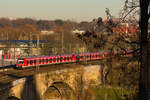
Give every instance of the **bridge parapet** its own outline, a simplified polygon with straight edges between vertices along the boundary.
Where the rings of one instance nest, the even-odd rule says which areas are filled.
[[[5,97],[1,99],[3,99],[11,96],[16,97],[22,100],[22,99],[25,100],[24,98],[28,99],[29,100],[35,100],[36,97],[36,100],[50,99],[51,96],[55,94],[56,95],[63,95],[64,100],[66,100],[66,98],[69,98],[72,100],[76,100],[77,98],[77,96],[81,90],[82,88],[83,90],[86,89],[92,82],[93,86],[95,83],[95,85],[100,83],[99,79],[100,77],[100,66],[98,65],[83,66],[83,65],[76,65],[72,68],[67,68],[54,71],[47,72],[41,73],[26,77],[27,78],[22,78],[12,82],[12,87],[9,87],[8,90],[8,94],[2,97]],[[59,94],[57,94],[53,93],[54,91]],[[71,99],[72,98],[76,98],[75,99]],[[50,96],[50,97],[48,96],[49,94]],[[58,91],[59,89],[59,93]],[[69,94],[66,94],[67,93]]]

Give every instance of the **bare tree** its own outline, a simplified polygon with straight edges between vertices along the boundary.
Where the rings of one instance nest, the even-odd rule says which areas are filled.
[[[132,13],[136,13],[140,11],[140,18],[139,23],[140,31],[139,35],[140,45],[140,71],[139,88],[139,99],[142,100],[149,100],[150,98],[150,61],[149,63],[150,59],[149,52],[150,52],[149,43],[150,45],[148,38],[149,38],[148,35],[148,23],[150,16],[150,8],[149,10],[150,4],[149,5],[150,1],[150,0],[126,0],[125,2],[124,11],[127,11],[127,13],[125,13],[123,18],[125,19],[126,17]],[[135,9],[138,7],[140,7],[140,10],[139,11],[135,11]]]
[[[150,52],[149,54],[150,50],[148,38],[148,23],[150,16],[149,3],[150,1],[148,0],[140,0],[140,21],[139,23],[141,32],[140,35],[140,50],[141,54],[140,61],[141,62],[140,69],[140,74],[139,89],[140,91],[139,92],[140,100],[150,100]]]

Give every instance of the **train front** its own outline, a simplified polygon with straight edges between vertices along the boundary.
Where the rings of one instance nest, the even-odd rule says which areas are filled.
[[[16,68],[22,68],[24,64],[24,59],[23,58],[19,58],[17,61],[16,66]]]

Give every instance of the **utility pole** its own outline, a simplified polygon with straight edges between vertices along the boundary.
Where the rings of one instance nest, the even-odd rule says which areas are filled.
[[[4,59],[3,56],[4,49],[2,49],[2,56],[1,54],[2,58],[1,61],[2,59],[1,63],[3,68]],[[4,40],[3,33],[2,35],[2,39]]]
[[[14,45],[14,61],[16,57],[15,50],[15,43]]]
[[[84,47],[83,45],[84,49],[84,52],[87,52],[87,47],[85,41],[84,43]]]
[[[76,44],[76,51],[79,55],[79,44]]]
[[[62,42],[62,53],[64,53],[64,34],[62,32],[62,40],[61,38]]]
[[[37,67],[36,67],[39,71],[39,34],[37,34]]]
[[[7,41],[8,39],[8,32],[7,34]]]
[[[4,65],[4,61],[3,50],[2,51],[2,68]]]
[[[69,43],[69,48],[71,54],[72,52],[72,45],[73,44]]]
[[[30,45],[29,56],[33,55],[32,54],[32,37],[30,32],[30,44],[29,42]]]

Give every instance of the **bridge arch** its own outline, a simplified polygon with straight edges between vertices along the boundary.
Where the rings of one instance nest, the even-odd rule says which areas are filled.
[[[14,96],[10,96],[5,99],[6,100],[20,100],[20,99]]]
[[[53,82],[47,89],[43,95],[43,98],[44,100],[49,99],[66,100],[76,100],[75,97],[76,99],[76,95],[74,91],[67,83],[63,82]]]

